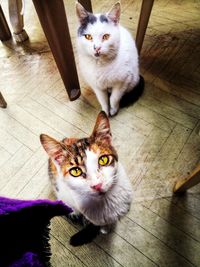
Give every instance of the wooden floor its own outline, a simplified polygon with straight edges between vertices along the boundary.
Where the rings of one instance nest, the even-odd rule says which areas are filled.
[[[131,179],[135,196],[130,212],[118,225],[114,232],[107,236],[100,236],[91,244],[76,248],[69,246],[69,237],[78,230],[60,217],[52,220],[51,242],[53,255],[52,266],[96,266],[103,267],[110,266],[144,267],[157,266],[200,266],[200,186],[195,187],[182,197],[172,196],[172,189],[174,182],[192,170],[200,160],[200,2],[195,0],[155,0],[155,1],[140,60],[141,72],[146,81],[145,92],[141,99],[131,107],[121,110],[117,116],[111,119],[111,124],[115,145]],[[16,45],[14,41],[0,43],[0,90],[9,104],[7,109],[0,109],[0,195],[16,198],[30,199],[45,198],[52,198],[47,172],[47,156],[39,143],[39,134],[46,133],[60,139],[66,136],[84,137],[90,134],[100,107],[92,91],[82,83],[82,95],[76,102],[69,102],[67,95],[32,5],[32,1],[26,0],[25,19],[25,27],[31,39],[22,45]],[[135,36],[141,0],[122,0],[122,22]],[[76,19],[74,9],[74,1],[65,1],[73,42],[76,34]],[[115,1],[101,1],[93,0],[94,11],[107,11]],[[3,9],[7,12],[7,1],[1,1]]]

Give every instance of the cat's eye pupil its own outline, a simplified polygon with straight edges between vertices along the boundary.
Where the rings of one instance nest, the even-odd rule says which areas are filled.
[[[108,40],[110,36],[109,34],[104,34],[103,36],[103,40]]]
[[[102,166],[104,166],[108,164],[109,160],[108,156],[101,156],[99,159],[99,164]]]
[[[92,36],[89,34],[85,34],[85,38],[88,40],[92,40]]]
[[[80,168],[76,167],[73,168],[69,170],[71,171],[69,171],[72,176],[77,177],[81,175],[82,174],[82,170]]]

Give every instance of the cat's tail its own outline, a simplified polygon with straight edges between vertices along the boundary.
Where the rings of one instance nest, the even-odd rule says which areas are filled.
[[[133,88],[134,89],[124,95],[123,96],[120,102],[120,106],[121,108],[130,106],[132,104],[137,101],[142,94],[144,90],[144,86],[145,84],[144,79],[140,74],[140,78],[138,84]]]

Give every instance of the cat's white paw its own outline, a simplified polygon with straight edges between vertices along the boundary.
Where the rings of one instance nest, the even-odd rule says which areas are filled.
[[[111,107],[110,110],[110,116],[113,116],[117,114],[119,110],[119,108],[117,107]]]
[[[107,226],[104,226],[100,228],[100,233],[105,235],[106,234],[110,233],[109,232],[109,230]]]
[[[101,226],[100,229],[100,233],[105,235],[106,234],[110,233],[112,229],[113,226],[111,225],[104,225],[106,226]]]

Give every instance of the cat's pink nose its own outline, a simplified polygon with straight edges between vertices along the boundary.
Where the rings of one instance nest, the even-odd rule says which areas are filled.
[[[95,46],[94,44],[94,49],[96,53],[99,53],[101,49],[101,46]]]
[[[101,47],[98,47],[94,50],[98,53],[101,49]]]
[[[102,183],[98,183],[100,184],[97,184],[93,186],[91,186],[91,188],[97,191],[101,191],[102,187]]]

